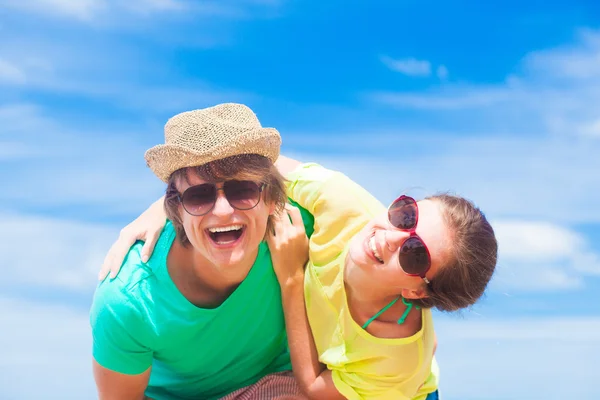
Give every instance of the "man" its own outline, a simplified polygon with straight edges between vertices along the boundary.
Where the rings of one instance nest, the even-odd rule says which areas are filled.
[[[263,239],[272,222],[271,217],[281,211],[286,201],[284,180],[273,164],[279,155],[281,139],[276,129],[262,127],[250,108],[237,104],[222,104],[210,108],[182,113],[170,119],[165,126],[165,144],[156,146],[146,152],[148,167],[168,185],[164,202],[169,221],[161,234],[151,258],[144,263],[141,255],[142,243],[136,243],[129,251],[117,279],[104,281],[97,287],[91,312],[93,338],[94,374],[100,399],[142,399],[146,396],[155,399],[210,399],[247,392],[257,397],[261,390],[269,398],[280,395],[300,397],[300,392],[291,375],[291,371],[279,286],[272,268],[269,250]]]

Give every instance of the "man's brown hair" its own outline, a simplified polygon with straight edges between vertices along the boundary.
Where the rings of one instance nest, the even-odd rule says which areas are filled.
[[[179,197],[181,193],[177,190],[177,184],[183,180],[189,183],[189,174],[194,174],[203,180],[213,183],[222,182],[228,180],[247,180],[266,185],[261,194],[261,201],[275,205],[275,215],[281,213],[287,200],[285,180],[274,165],[268,158],[254,154],[246,154],[229,157],[198,166],[179,169],[172,174],[168,181],[164,203],[167,218],[172,222],[178,238],[184,246],[190,243],[183,227],[180,212],[186,212],[180,206]],[[267,233],[273,229],[273,216],[270,215],[267,224]]]

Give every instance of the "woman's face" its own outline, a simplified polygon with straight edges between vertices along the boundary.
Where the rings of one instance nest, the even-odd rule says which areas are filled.
[[[379,282],[384,287],[392,289],[397,288],[400,294],[400,289],[419,290],[425,283],[421,277],[407,275],[403,270],[399,260],[399,251],[405,241],[410,237],[410,233],[396,228],[389,222],[387,212],[371,220],[351,241],[349,255],[351,262]],[[431,259],[431,266],[426,275],[430,281],[434,279],[437,272],[450,256],[451,236],[444,220],[440,203],[432,200],[418,201],[418,223],[416,227],[416,233],[422,240],[428,248]]]

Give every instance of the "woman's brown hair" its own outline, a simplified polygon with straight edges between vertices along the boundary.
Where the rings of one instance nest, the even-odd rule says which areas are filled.
[[[454,311],[473,305],[483,294],[494,273],[497,261],[498,246],[493,229],[483,213],[471,202],[465,198],[444,194],[439,194],[426,199],[438,202],[442,207],[443,218],[451,235],[451,254],[447,263],[442,266],[426,287],[428,293],[428,297],[412,301],[415,305],[427,308],[435,307],[442,311]]]

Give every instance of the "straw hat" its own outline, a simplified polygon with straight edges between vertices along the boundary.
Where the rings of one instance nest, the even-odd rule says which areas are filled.
[[[263,128],[253,111],[245,105],[232,103],[227,103],[208,108],[180,113],[169,119],[164,128],[165,136],[165,143],[151,148],[144,154],[147,164],[162,181],[167,182],[171,174],[178,169],[202,165],[212,161],[236,155],[247,154],[258,154],[266,157],[274,163],[278,157],[281,143],[281,138],[277,130],[273,128]]]

